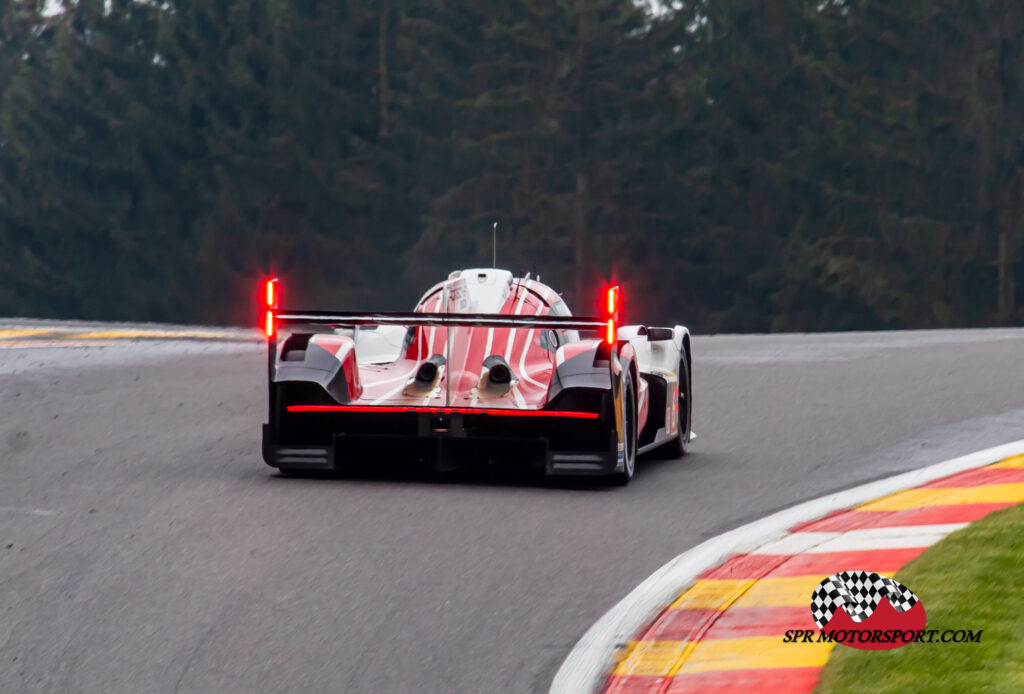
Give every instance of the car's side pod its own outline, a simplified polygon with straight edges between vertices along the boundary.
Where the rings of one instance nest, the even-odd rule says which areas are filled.
[[[645,330],[646,337],[648,342],[653,342],[673,339],[674,335],[674,330],[670,327],[647,327]]]
[[[601,391],[611,394],[611,401],[619,405],[619,386],[626,373],[632,374],[633,382],[637,383],[638,369],[635,351],[628,341],[620,340],[611,345],[604,341],[595,341],[582,350],[574,344],[571,351],[564,347],[560,349],[556,357],[558,364],[553,372],[548,393],[548,402],[557,404],[570,398],[597,401]],[[617,426],[622,423],[618,421],[621,407],[615,406],[614,411]]]
[[[347,404],[358,398],[361,392],[355,360],[354,340],[346,336],[304,335],[295,334],[288,337],[281,347],[280,355],[272,371],[271,384],[308,383],[317,385],[338,404]],[[297,348],[304,343],[304,348]]]
[[[548,393],[548,402],[554,402],[566,391],[576,389],[611,390],[611,374],[609,366],[608,355],[610,351],[605,343],[595,341],[589,349],[577,351],[571,356],[564,356],[565,348],[560,348],[559,359],[564,358],[553,371]],[[604,359],[600,359],[602,350],[604,354]]]

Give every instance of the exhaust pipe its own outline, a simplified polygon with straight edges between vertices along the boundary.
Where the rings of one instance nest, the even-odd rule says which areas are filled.
[[[503,357],[496,355],[492,355],[484,359],[483,367],[477,388],[481,395],[492,397],[497,397],[508,393],[511,386],[515,381],[510,367]]]
[[[422,383],[433,383],[437,379],[440,368],[445,365],[445,358],[439,354],[435,354],[423,362],[419,368],[414,379]]]
[[[503,357],[496,355],[491,355],[484,360],[483,364],[484,368],[488,370],[490,383],[497,384],[511,384],[511,371],[509,366]]]
[[[410,379],[403,390],[403,394],[411,396],[426,396],[435,389],[442,369],[446,362],[444,356],[435,353],[421,364],[414,377]]]

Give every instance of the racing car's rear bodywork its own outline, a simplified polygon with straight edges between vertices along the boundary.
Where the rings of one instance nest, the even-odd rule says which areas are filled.
[[[278,309],[276,284],[268,284],[266,324],[269,347],[269,420],[263,431],[263,454],[267,464],[285,470],[339,470],[365,466],[378,454],[427,460],[438,468],[472,461],[529,460],[552,475],[609,475],[623,483],[632,477],[636,453],[662,446],[681,454],[690,435],[689,332],[684,328],[617,327],[618,289],[609,290],[607,316],[574,318],[557,293],[542,283],[501,270],[475,269],[455,272],[425,294],[412,314],[320,313]],[[604,337],[581,338],[580,331],[595,331]]]

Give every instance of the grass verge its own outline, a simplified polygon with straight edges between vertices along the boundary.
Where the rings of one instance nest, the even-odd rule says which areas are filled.
[[[1024,504],[998,511],[945,538],[901,570],[895,577],[918,595],[924,605],[928,621],[926,629],[983,629],[980,643],[916,643],[888,651],[864,651],[837,645],[823,671],[816,694],[841,694],[870,691],[874,694],[921,692],[972,693],[1024,693]]]

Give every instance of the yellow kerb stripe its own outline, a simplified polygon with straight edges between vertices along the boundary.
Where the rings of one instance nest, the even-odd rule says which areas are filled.
[[[779,636],[695,641],[633,641],[614,669],[614,675],[643,675],[669,677],[681,674],[725,670],[796,667],[820,667],[825,664],[833,647],[831,643],[802,643],[784,644]],[[706,609],[723,610],[733,607],[803,606],[808,604],[811,593],[825,575],[754,579],[700,579],[673,603],[669,609]],[[1024,502],[1024,483],[971,487],[905,490],[859,506],[861,511],[897,511],[933,505]],[[1024,468],[1024,454],[1007,458],[989,467],[996,468]]]
[[[643,641],[631,643],[629,652],[618,664],[612,672],[616,675],[646,675],[665,676],[669,674],[691,644],[681,641]]]
[[[731,606],[733,602],[750,589],[755,582],[755,579],[703,579],[697,581],[694,585],[680,595],[675,602],[670,605],[669,609],[704,609],[721,610]]]
[[[615,675],[664,676],[711,671],[762,668],[819,667],[824,665],[833,646],[829,643],[784,643],[780,636],[712,640],[696,642],[672,641],[636,642],[630,652],[613,671]]]
[[[67,337],[77,339],[121,339],[154,338],[214,338],[223,337],[223,334],[209,331],[181,331],[159,330],[110,330],[106,331],[98,331],[74,333],[69,333]]]
[[[941,489],[912,489],[899,492],[859,506],[856,510],[867,511],[900,511],[926,506],[977,503],[1016,503],[1024,501],[1024,482],[970,487]]]
[[[679,674],[703,672],[715,670],[798,667],[820,667],[825,664],[833,647],[832,643],[784,643],[780,636],[714,640],[700,642],[678,670]]]
[[[809,606],[811,594],[820,582],[826,578],[827,574],[794,577],[766,578],[757,580],[717,579],[709,579],[699,580],[670,605],[669,609],[699,609],[722,610],[733,608],[787,606]],[[862,570],[871,571],[871,568],[855,567]]]
[[[52,333],[53,331],[49,329],[0,329],[0,339],[7,339],[27,337]]]
[[[1021,454],[1007,458],[989,467],[994,468],[1024,468],[1024,454]]]

